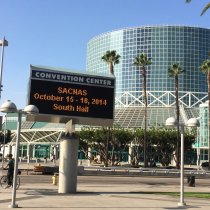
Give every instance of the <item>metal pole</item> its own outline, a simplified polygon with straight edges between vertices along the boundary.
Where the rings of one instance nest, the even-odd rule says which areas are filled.
[[[20,140],[21,124],[22,112],[20,109],[18,112],[18,117],[17,134],[16,144],[15,159],[14,172],[13,179],[13,183],[12,196],[11,205],[9,205],[9,208],[18,208],[18,205],[16,203],[16,187],[17,181],[18,165],[18,160],[19,144]]]
[[[200,168],[200,140],[199,139],[200,137],[198,127],[197,129],[197,170],[201,169]]]
[[[182,125],[180,126],[181,138],[181,161],[180,176],[180,203],[179,201],[178,206],[184,206],[187,204],[185,203],[184,202],[184,125]]]
[[[1,99],[2,85],[2,81],[3,67],[4,53],[4,46],[8,46],[8,43],[6,39],[5,41],[5,36],[3,40],[2,41],[2,45],[1,43],[2,47],[1,60],[0,75],[0,97]]]
[[[4,138],[3,147],[2,160],[2,168],[4,166],[4,162],[5,150],[6,134],[7,120],[7,113],[5,116],[5,120],[4,133]]]

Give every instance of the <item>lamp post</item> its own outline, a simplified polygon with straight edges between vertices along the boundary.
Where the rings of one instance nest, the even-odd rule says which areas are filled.
[[[8,206],[11,208],[17,208],[18,206],[16,203],[16,186],[17,182],[18,164],[18,153],[20,140],[21,122],[22,118],[22,114],[38,114],[39,111],[37,107],[33,105],[30,105],[26,106],[24,110],[18,110],[16,106],[13,102],[9,101],[4,102],[0,108],[0,111],[4,113],[17,113],[18,115],[17,134],[16,140],[15,157],[14,173],[13,178],[13,182],[12,197],[11,204]]]
[[[5,38],[4,36],[3,40],[0,40],[0,46],[2,46],[1,60],[0,73],[0,99],[1,97],[2,85],[2,81],[3,67],[4,53],[4,47],[7,46],[8,46],[8,42]]]
[[[178,206],[182,207],[186,205],[186,203],[184,201],[184,126],[191,127],[199,127],[199,123],[198,119],[194,118],[190,118],[187,122],[186,125],[182,124],[180,124],[181,142],[181,158],[180,175],[180,203],[179,201]],[[165,124],[169,127],[176,127],[178,122],[177,121],[174,117],[171,117],[167,119]]]
[[[7,113],[5,116],[5,120],[4,124],[5,122],[4,131],[4,136],[3,147],[2,160],[2,168],[4,164],[5,148],[6,136],[7,119]]]
[[[199,170],[200,166],[200,146],[199,133],[200,132],[198,128],[197,130],[197,170]]]

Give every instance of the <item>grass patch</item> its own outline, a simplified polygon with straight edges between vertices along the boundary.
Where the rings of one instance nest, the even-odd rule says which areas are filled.
[[[201,198],[210,199],[210,193],[206,192],[185,192],[184,195],[186,197],[190,197]],[[140,192],[138,193],[147,194],[154,194],[165,195],[176,196],[180,196],[180,193],[178,192]]]

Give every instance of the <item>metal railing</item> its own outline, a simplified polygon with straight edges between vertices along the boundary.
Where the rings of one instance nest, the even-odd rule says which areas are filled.
[[[84,170],[83,175],[89,175],[93,174],[98,175],[113,175],[132,176],[160,176],[175,177],[179,177],[180,175],[180,170],[176,169],[170,169],[150,168],[137,168],[117,167],[84,167]],[[194,176],[198,178],[210,178],[210,171],[201,170],[189,169],[185,169],[184,172],[184,176],[186,177],[190,176]]]

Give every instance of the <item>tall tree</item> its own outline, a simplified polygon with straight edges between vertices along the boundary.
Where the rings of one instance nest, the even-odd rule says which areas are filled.
[[[148,58],[147,55],[143,54],[139,54],[135,59],[133,64],[138,67],[140,66],[142,69],[143,84],[144,100],[145,109],[144,110],[144,167],[146,167],[148,166],[147,153],[147,94],[146,83],[147,75],[146,66],[150,65],[152,64],[151,59],[152,58]]]
[[[120,60],[121,55],[120,57],[119,53],[118,55],[115,50],[110,51],[109,49],[101,58],[102,60],[106,62],[109,66],[110,73],[113,75],[114,75],[114,66],[115,64],[119,64]]]
[[[210,7],[210,2],[206,4],[200,15],[202,16]],[[192,1],[190,0],[186,0],[186,3],[190,3]]]
[[[180,164],[179,158],[180,156],[179,139],[180,135],[179,126],[179,119],[180,115],[179,102],[179,75],[183,73],[184,72],[179,65],[180,64],[175,63],[168,69],[168,73],[169,77],[174,77],[175,81],[175,89],[176,105],[176,110],[177,126],[177,138],[176,155],[176,167],[179,168]]]
[[[201,63],[200,69],[203,73],[207,74],[207,78],[208,90],[208,125],[209,141],[208,139],[209,143],[208,141],[209,145],[208,153],[209,165],[209,170],[210,168],[210,59],[205,60],[202,64]]]
[[[120,60],[120,56],[121,57],[115,50],[109,50],[100,58],[104,61],[109,65],[109,70],[112,75],[114,75],[114,68],[115,64],[119,64]],[[109,126],[108,131],[106,146],[106,157],[105,166],[109,165],[108,164],[108,147],[111,136],[111,133],[110,128]]]

